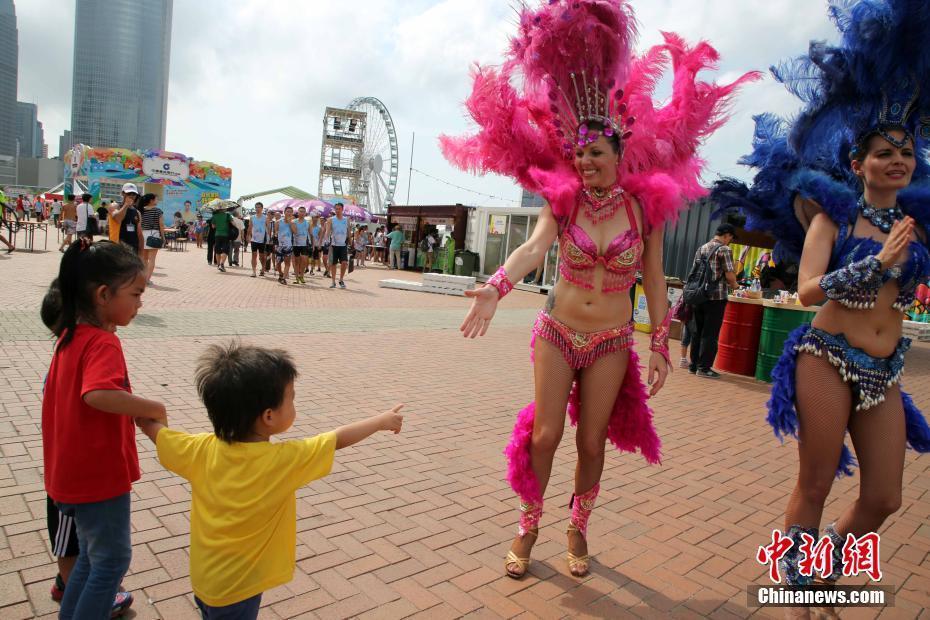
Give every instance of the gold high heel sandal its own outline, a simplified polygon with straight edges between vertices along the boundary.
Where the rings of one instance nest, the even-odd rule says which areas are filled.
[[[527,572],[531,562],[530,557],[522,558],[518,557],[514,551],[509,550],[505,559],[505,571],[508,576],[515,579],[521,579]],[[533,536],[534,540],[538,538],[538,528],[529,531],[523,536]],[[518,566],[521,572],[512,571],[510,567],[512,565]]]
[[[570,551],[567,554],[567,560],[570,573],[576,577],[585,577],[589,572],[590,554],[585,554],[578,557]],[[581,534],[580,529],[570,522],[566,533],[577,532]]]

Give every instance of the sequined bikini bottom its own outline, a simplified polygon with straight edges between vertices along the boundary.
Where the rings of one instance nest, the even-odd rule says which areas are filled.
[[[634,326],[632,322],[610,329],[592,332],[579,332],[559,321],[543,310],[539,314],[533,328],[533,334],[556,346],[562,353],[569,366],[575,370],[586,368],[605,355],[619,351],[624,351],[632,348],[634,341],[633,336]]]
[[[886,358],[876,358],[850,345],[843,334],[835,335],[812,327],[802,337],[795,350],[826,359],[832,365],[837,368],[842,379],[852,387],[857,400],[856,411],[867,410],[884,401],[887,388],[898,383],[903,372],[905,352],[910,348],[911,340],[903,337],[899,342],[894,353]]]

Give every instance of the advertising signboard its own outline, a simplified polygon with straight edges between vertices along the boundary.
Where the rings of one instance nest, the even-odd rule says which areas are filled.
[[[160,197],[159,207],[168,215],[180,211],[186,220],[193,220],[196,216],[196,210],[214,198],[230,199],[231,169],[209,162],[196,161],[184,154],[155,150],[135,151],[117,148],[95,148],[77,144],[65,156],[65,188],[72,188],[75,180],[92,195],[94,204],[113,199],[114,189],[127,182],[135,183],[143,193],[152,192]],[[183,204],[189,200],[193,207],[186,211]]]

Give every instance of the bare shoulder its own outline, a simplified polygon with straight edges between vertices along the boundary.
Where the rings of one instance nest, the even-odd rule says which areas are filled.
[[[812,216],[809,233],[815,234],[836,233],[838,230],[838,226],[824,211],[819,211]]]

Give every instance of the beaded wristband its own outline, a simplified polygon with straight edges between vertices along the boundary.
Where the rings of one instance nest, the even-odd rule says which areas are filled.
[[[507,274],[503,266],[501,266],[488,280],[486,284],[497,289],[499,295],[499,299],[505,297],[508,293],[512,291],[514,287]]]
[[[666,313],[665,317],[661,323],[656,326],[651,335],[650,346],[650,350],[662,355],[669,367],[671,367],[670,351],[668,345],[670,334],[670,326],[672,315],[671,308]]]
[[[854,309],[869,309],[875,306],[879,290],[888,277],[883,271],[881,263],[876,256],[869,256],[822,276],[819,284],[828,299],[835,301],[846,307]]]

